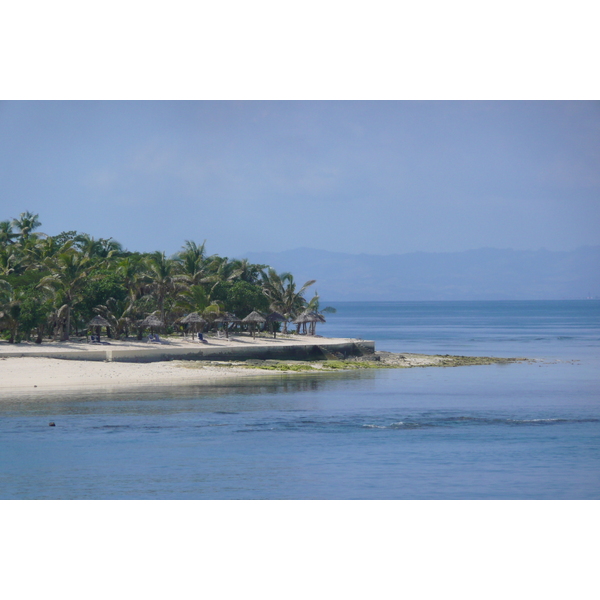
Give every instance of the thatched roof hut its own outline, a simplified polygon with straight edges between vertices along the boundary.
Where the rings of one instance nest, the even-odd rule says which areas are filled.
[[[303,324],[311,321],[308,317],[308,313],[302,313],[292,321],[292,323],[297,325],[299,324]]]
[[[266,318],[256,311],[253,311],[240,322],[245,323],[262,323],[266,322]]]
[[[99,315],[96,315],[88,324],[88,326],[93,327],[110,327],[110,324],[106,319]]]
[[[154,315],[150,315],[144,319],[141,323],[140,326],[143,328],[149,328],[161,327],[165,324],[156,316]]]
[[[307,323],[311,323],[310,330],[310,335],[314,335],[316,328],[316,323],[320,322],[325,323],[326,321],[324,317],[320,314],[313,311],[311,312],[305,312],[298,316],[293,322],[293,323],[297,325],[299,330],[301,325],[306,325]]]
[[[225,327],[226,338],[228,336],[228,329],[227,325],[231,323],[240,323],[241,320],[231,313],[225,313],[214,320],[214,323],[223,323]]]
[[[203,318],[196,312],[192,312],[180,320],[180,323],[184,324],[193,323],[198,323],[205,324],[208,322]]]
[[[107,331],[107,336],[109,337],[111,336],[110,331],[111,324],[103,317],[97,314],[94,318],[89,321],[88,327],[95,328],[98,343],[100,340],[101,328],[105,327]]]
[[[192,332],[197,332],[199,327],[203,327],[207,324],[207,320],[203,318],[196,312],[192,312],[179,320],[179,323],[185,325],[191,325]]]
[[[242,323],[251,324],[251,329],[252,337],[255,338],[255,327],[257,323],[266,323],[266,318],[256,311],[252,311],[248,316],[242,319]]]

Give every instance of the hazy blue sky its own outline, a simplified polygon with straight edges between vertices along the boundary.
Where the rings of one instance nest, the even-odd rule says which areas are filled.
[[[39,213],[46,234],[75,229],[100,237],[112,236],[131,250],[176,252],[185,239],[207,240],[207,250],[232,257],[251,251],[279,251],[303,246],[347,252],[383,254],[416,251],[456,251],[484,247],[565,250],[600,244],[600,102],[362,102],[358,101],[276,102],[0,102],[0,220],[16,217],[24,209]]]

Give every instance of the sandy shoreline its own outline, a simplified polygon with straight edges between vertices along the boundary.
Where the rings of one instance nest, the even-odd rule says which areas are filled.
[[[5,342],[0,343],[0,399],[16,392],[111,386],[115,387],[211,383],[233,378],[265,376],[269,372],[232,366],[226,368],[202,361],[192,363],[198,368],[189,369],[190,361],[177,360],[177,355],[155,362],[110,362],[102,360],[64,360],[65,354],[71,354],[75,357],[107,350],[133,352],[140,356],[153,352],[173,353],[206,349],[230,353],[233,360],[237,352],[249,349],[292,347],[309,347],[318,344],[352,343],[357,340],[346,339],[309,337],[301,338],[279,337],[275,340],[271,338],[236,337],[232,339],[210,339],[206,346],[188,339],[170,339],[159,345],[141,341],[111,341],[105,345],[91,345],[83,341],[49,342],[39,345],[32,343],[9,344]],[[63,358],[52,358],[53,354],[61,354]]]
[[[155,362],[123,362],[64,358],[65,352],[72,352],[75,358],[85,356],[85,352],[92,352],[98,347],[80,342],[11,345],[4,343],[0,344],[0,401],[16,394],[79,389],[117,388],[122,389],[127,387],[201,384],[217,384],[229,380],[246,377],[263,377],[271,375],[282,375],[281,371],[266,370],[262,368],[279,361],[250,361],[254,363],[265,363],[259,368],[247,368],[250,364],[236,356],[246,346],[270,348],[282,344],[297,346],[309,346],[321,343],[325,347],[335,348],[335,343],[346,344],[359,340],[325,338],[273,339],[263,338],[254,341],[247,338],[234,340],[211,340],[209,346],[228,352],[226,360],[234,362],[203,360],[177,360],[177,353]],[[409,368],[413,367],[458,366],[470,364],[487,364],[519,361],[525,359],[507,359],[467,357],[448,357],[433,355],[397,354],[373,351],[362,357],[349,357],[347,361],[338,361],[337,370],[360,368]],[[137,352],[142,354],[154,350],[155,346],[143,342],[111,342],[110,348]],[[200,348],[199,344],[191,340],[171,340],[163,347],[164,351],[178,352],[183,348]],[[307,363],[311,373],[319,372],[324,362]],[[63,358],[52,358],[53,353],[62,354]],[[298,375],[293,371],[285,371],[285,375]]]
[[[0,399],[8,393],[16,391],[111,386],[123,386],[182,384],[218,381],[227,378],[261,375],[258,371],[232,367],[226,368],[209,365],[205,365],[197,369],[186,369],[183,361],[171,361],[147,363],[125,363],[67,360],[31,356],[16,358],[0,358],[0,380],[2,384]]]

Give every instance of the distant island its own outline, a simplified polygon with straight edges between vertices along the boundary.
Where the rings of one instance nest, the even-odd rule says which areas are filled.
[[[417,252],[402,254],[379,255],[342,253],[303,248],[281,252],[248,252],[247,256],[250,261],[267,263],[277,270],[291,270],[302,280],[308,273],[319,281],[318,290],[320,296],[328,301],[402,301],[455,300],[550,300],[600,298],[600,245],[564,252],[542,250],[526,251],[486,248],[461,252]]]

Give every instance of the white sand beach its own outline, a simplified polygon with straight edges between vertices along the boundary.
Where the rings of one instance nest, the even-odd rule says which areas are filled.
[[[216,353],[220,359],[236,360],[255,349],[276,349],[320,345],[333,348],[357,341],[348,339],[305,337],[252,338],[239,336],[229,339],[210,338],[207,344],[181,338],[164,340],[163,344],[153,344],[143,341],[121,341],[109,340],[108,344],[92,345],[84,341],[48,342],[39,345],[23,342],[16,344],[0,343],[0,398],[19,390],[35,390],[98,386],[160,385],[211,382],[234,377],[265,376],[264,371],[232,366],[220,366],[210,362],[211,354]],[[208,352],[208,362],[201,361],[177,360],[177,356],[189,352]],[[137,357],[142,361],[152,355],[155,362],[119,362],[119,353],[126,355],[128,360]]]
[[[9,392],[24,390],[67,388],[75,387],[151,385],[179,384],[220,380],[224,378],[250,376],[265,374],[260,371],[233,367],[222,367],[207,365],[195,369],[184,368],[187,361],[171,361],[147,363],[126,363],[57,359],[42,357],[29,356],[16,358],[0,358],[0,379],[2,386],[0,393],[0,400]]]
[[[183,338],[169,338],[158,344],[141,341],[110,341],[96,346],[79,339],[66,342],[49,342],[39,345],[24,342],[17,344],[0,343],[0,401],[17,393],[76,388],[144,386],[214,383],[233,378],[281,375],[281,371],[247,368],[245,361],[249,359],[274,359],[274,363],[294,355],[293,360],[309,361],[312,369],[321,370],[323,364],[315,361],[314,351],[317,346],[322,358],[337,360],[348,352],[347,368],[351,370],[359,366],[355,362],[370,361],[369,354],[382,366],[400,368],[442,366],[460,366],[468,364],[486,364],[521,361],[526,359],[448,356],[413,354],[398,354],[374,350],[374,342],[347,338],[335,338],[283,336],[276,339],[264,337],[237,336],[229,339],[209,338],[206,344]],[[350,356],[362,352],[366,348],[368,354],[364,357]],[[284,371],[286,375],[295,376],[297,372]]]

